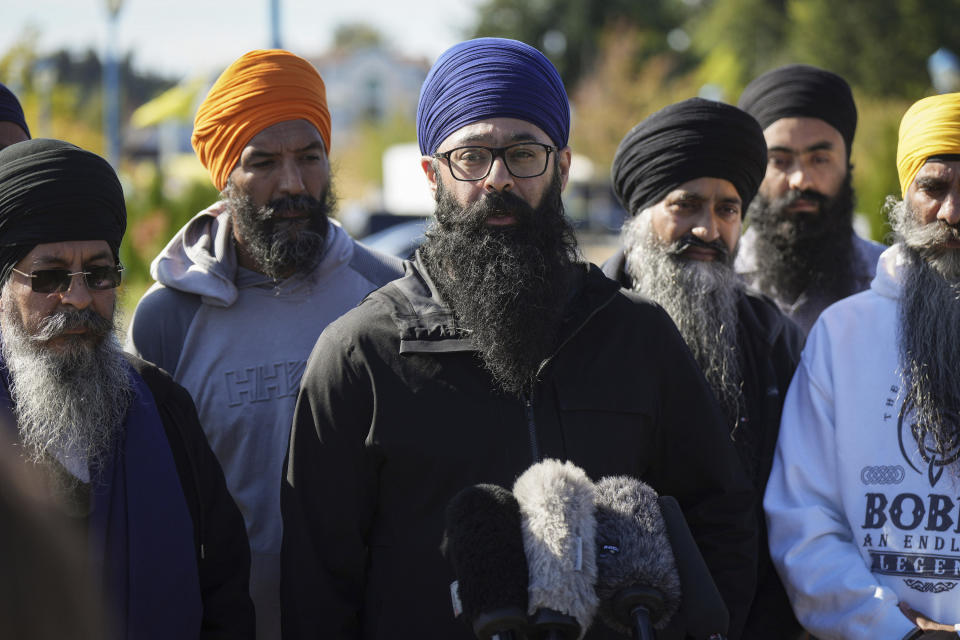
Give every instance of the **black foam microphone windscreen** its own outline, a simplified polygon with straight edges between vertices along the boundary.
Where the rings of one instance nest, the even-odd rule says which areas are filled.
[[[528,569],[521,533],[521,517],[517,501],[509,491],[497,485],[481,484],[462,489],[447,505],[443,552],[451,563],[458,582],[458,593],[463,613],[478,638],[486,640],[521,630],[526,623]]]
[[[677,616],[678,623],[685,628],[687,636],[700,640],[705,640],[724,637],[728,633],[729,621],[729,613],[692,535],[678,503],[672,496],[661,496],[658,500],[676,561],[683,595]]]
[[[597,575],[595,539],[594,486],[583,470],[571,463],[548,459],[532,466],[517,479],[513,491],[520,505],[524,547],[529,567],[528,612],[532,615],[551,611],[574,618],[579,628],[571,637],[582,637],[592,621],[598,602],[594,587]],[[566,636],[573,632],[567,630],[558,635]]]
[[[600,600],[599,615],[608,626],[629,636],[634,624],[633,607],[643,606],[651,624],[658,629],[664,628],[678,609],[681,598],[680,581],[656,492],[643,482],[628,476],[605,477],[596,483],[596,535],[598,575],[596,590]]]

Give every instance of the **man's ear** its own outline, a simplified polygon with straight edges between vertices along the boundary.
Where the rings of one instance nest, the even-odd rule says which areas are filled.
[[[437,174],[435,160],[432,156],[425,155],[421,157],[421,166],[426,176],[430,186],[432,196],[436,201],[438,182],[439,178]]]
[[[572,155],[569,145],[556,151],[557,165],[559,170],[561,185],[561,191],[565,188],[568,181]]]

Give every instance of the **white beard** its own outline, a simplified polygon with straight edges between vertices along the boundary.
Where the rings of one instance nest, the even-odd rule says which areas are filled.
[[[100,339],[91,340],[84,336],[62,352],[51,350],[43,338],[30,334],[24,326],[18,306],[6,296],[1,323],[3,335],[2,351],[10,376],[10,391],[21,439],[27,458],[35,463],[56,459],[80,481],[89,482],[89,468],[101,465],[112,451],[132,398],[132,387],[126,362],[111,322],[100,319],[110,329]]]

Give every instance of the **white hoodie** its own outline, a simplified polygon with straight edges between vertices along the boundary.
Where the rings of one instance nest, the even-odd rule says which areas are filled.
[[[801,624],[820,639],[901,638],[915,627],[896,606],[901,601],[934,621],[960,626],[960,467],[956,464],[943,469],[923,460],[910,430],[910,413],[901,419],[903,400],[899,371],[897,338],[899,275],[905,263],[897,245],[882,253],[871,288],[826,308],[809,335],[800,363],[785,400],[777,449],[764,501],[768,522],[771,553]]]

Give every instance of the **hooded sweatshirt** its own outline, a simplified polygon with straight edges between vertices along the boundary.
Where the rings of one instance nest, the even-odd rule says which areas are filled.
[[[317,337],[328,324],[351,308],[373,290],[402,274],[401,262],[357,244],[337,223],[331,222],[321,262],[312,272],[278,281],[238,266],[229,212],[221,201],[194,216],[151,264],[151,274],[156,281],[137,305],[128,333],[127,350],[165,369],[193,395],[205,433],[224,471],[229,489],[243,514],[252,551],[251,592],[257,612],[258,638],[279,637],[279,557],[282,533],[279,500],[280,479],[301,375]]]
[[[871,288],[828,307],[813,327],[785,401],[778,444],[764,502],[768,521],[770,550],[798,618],[807,630],[822,640],[853,638],[901,638],[915,629],[896,605],[902,601],[931,620],[960,628],[960,471],[956,463],[946,466],[923,460],[911,432],[911,411],[903,412],[904,396],[900,375],[897,333],[901,274],[906,265],[899,246],[895,245],[882,253]]]

